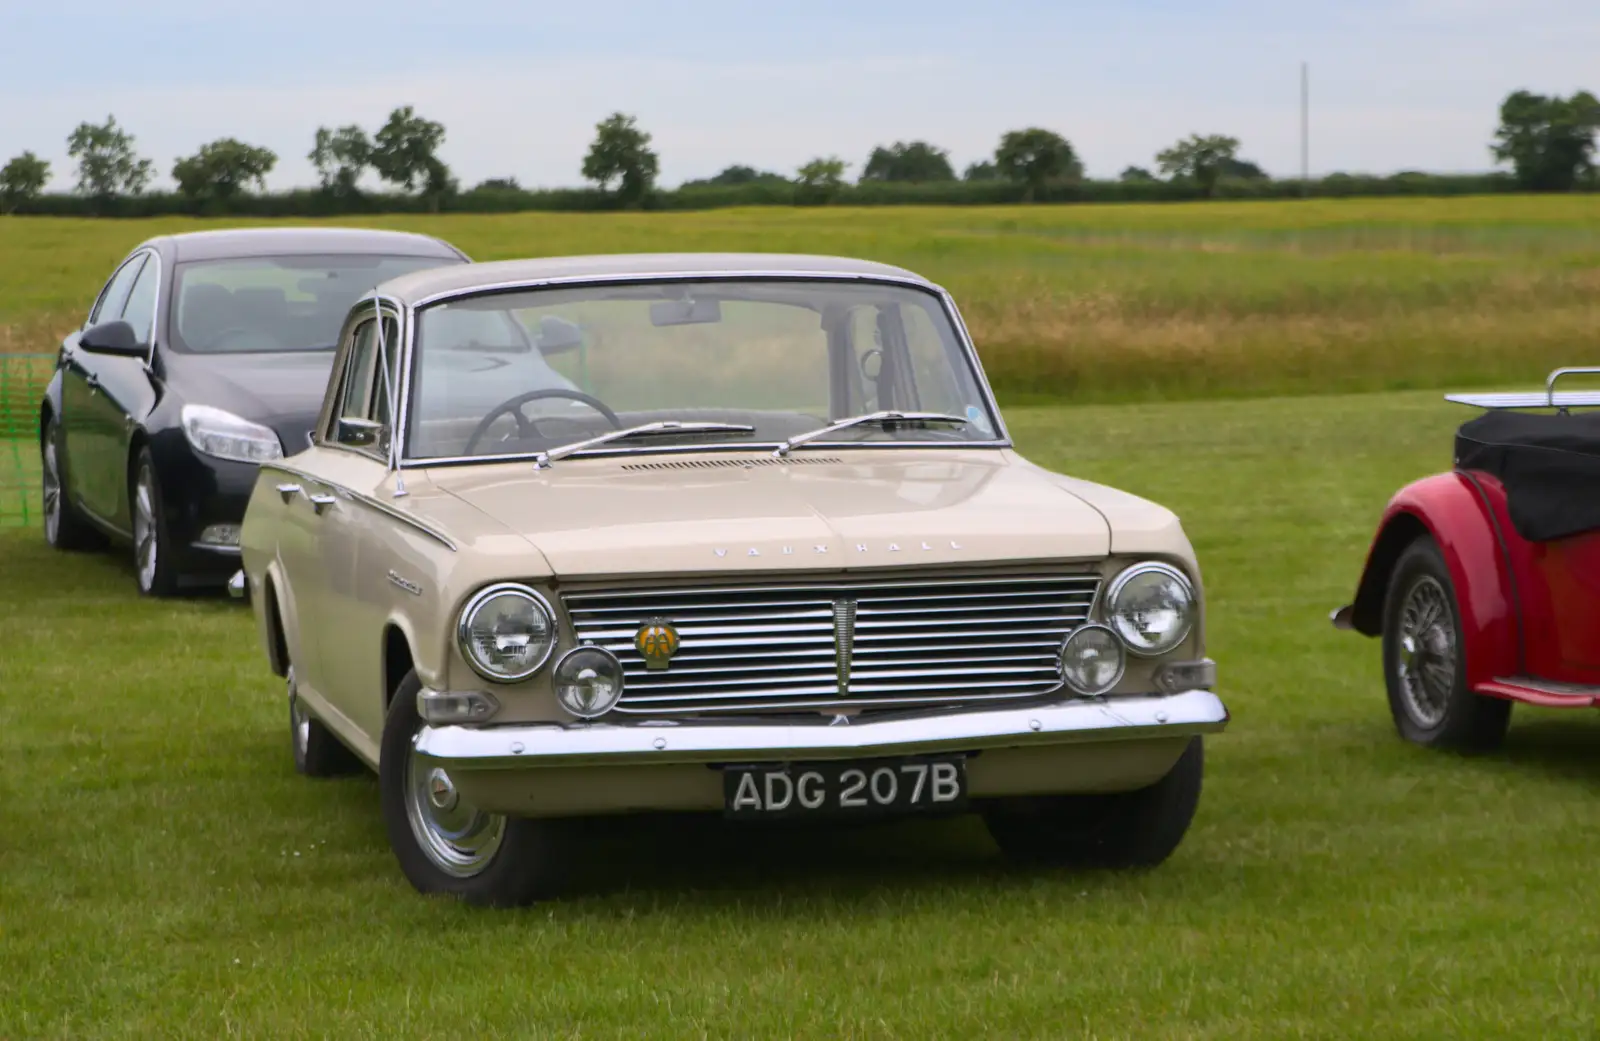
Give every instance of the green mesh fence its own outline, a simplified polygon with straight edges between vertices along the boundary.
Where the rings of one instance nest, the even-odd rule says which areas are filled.
[[[0,354],[0,527],[26,526],[38,523],[40,466],[37,441],[38,402],[53,369],[55,356],[46,354]]]

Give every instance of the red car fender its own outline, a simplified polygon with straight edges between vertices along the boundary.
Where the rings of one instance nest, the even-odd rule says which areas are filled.
[[[1335,614],[1335,623],[1369,636],[1381,635],[1385,600],[1394,566],[1404,549],[1419,535],[1429,534],[1441,550],[1453,583],[1462,627],[1468,688],[1520,673],[1521,637],[1514,588],[1504,538],[1480,488],[1469,473],[1453,472],[1430,476],[1403,487],[1391,499],[1378,526],[1353,603]]]

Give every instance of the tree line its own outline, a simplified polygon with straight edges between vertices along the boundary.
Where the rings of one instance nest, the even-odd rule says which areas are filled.
[[[789,175],[735,164],[712,176],[666,190],[658,188],[659,156],[635,117],[616,112],[600,122],[579,170],[590,189],[527,190],[513,178],[492,178],[464,191],[439,154],[446,136],[444,125],[419,115],[412,106],[398,107],[373,133],[356,124],[318,128],[307,157],[318,174],[319,187],[268,195],[264,181],[279,159],[273,151],[228,137],[213,141],[175,162],[170,172],[177,192],[149,193],[154,165],[137,154],[134,138],[109,115],[103,124],[83,122],[67,137],[68,155],[75,163],[75,191],[46,195],[51,165],[30,151],[12,158],[0,171],[0,212],[119,215],[175,213],[325,214],[380,211],[500,211],[522,209],[692,208],[746,204],[1044,202],[1397,194],[1448,194],[1471,191],[1574,191],[1600,188],[1594,157],[1600,126],[1600,100],[1586,90],[1564,97],[1518,90],[1504,100],[1490,152],[1511,173],[1449,177],[1412,173],[1367,178],[1336,173],[1312,182],[1276,181],[1240,154],[1240,139],[1222,134],[1192,134],[1152,157],[1155,170],[1131,165],[1113,182],[1088,180],[1076,148],[1061,134],[1038,126],[1005,132],[991,157],[973,162],[958,176],[946,150],[925,141],[899,141],[873,148],[854,183],[847,176],[852,164],[835,155],[812,159]],[[369,171],[391,189],[369,193],[359,186]]]

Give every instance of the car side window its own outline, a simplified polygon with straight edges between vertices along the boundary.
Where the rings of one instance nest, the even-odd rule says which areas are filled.
[[[388,381],[397,379],[398,345],[398,326],[392,319],[383,321],[384,343],[381,352],[376,321],[369,320],[357,327],[342,375],[333,418],[332,441],[348,446],[381,451],[386,441],[378,427],[387,429],[390,425]],[[388,372],[381,367],[380,356],[387,353]]]
[[[134,281],[146,259],[147,254],[141,253],[127,261],[115,272],[90,313],[86,328],[104,321],[113,320],[122,313]]]
[[[160,264],[153,260],[147,260],[128,294],[127,301],[121,312],[121,318],[133,328],[137,342],[151,344],[158,291]]]

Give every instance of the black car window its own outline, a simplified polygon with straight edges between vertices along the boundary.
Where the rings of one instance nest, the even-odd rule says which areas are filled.
[[[160,267],[159,262],[152,260],[146,262],[128,294],[127,301],[121,312],[121,318],[133,328],[137,341],[146,344],[151,342],[157,297]]]
[[[87,325],[91,326],[103,321],[113,320],[122,313],[134,280],[145,262],[147,254],[141,253],[127,261],[117,270],[107,284],[91,313]]]

